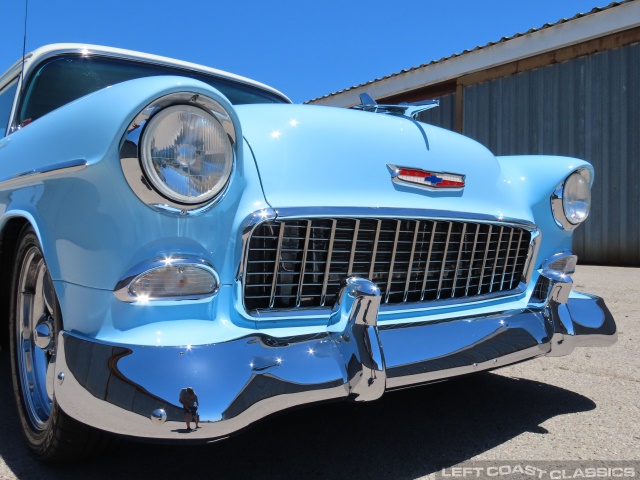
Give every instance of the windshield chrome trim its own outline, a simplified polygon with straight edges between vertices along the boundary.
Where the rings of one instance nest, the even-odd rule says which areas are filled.
[[[16,90],[14,94],[13,100],[6,125],[0,125],[0,138],[3,138],[12,132],[11,128],[13,116],[17,106],[17,102],[21,95],[22,77],[19,71],[12,75],[8,75],[2,79],[0,79],[0,92],[10,87],[16,81]]]

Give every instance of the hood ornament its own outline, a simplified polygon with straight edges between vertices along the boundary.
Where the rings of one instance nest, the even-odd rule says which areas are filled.
[[[378,104],[367,92],[360,94],[361,104],[350,107],[353,109],[376,113],[381,113],[407,119],[413,123],[419,130],[423,138],[427,150],[429,150],[429,142],[425,130],[417,119],[418,114],[423,111],[439,106],[439,100],[427,100],[411,103],[401,103],[397,105],[392,105]]]
[[[440,172],[428,171],[411,167],[404,167],[386,164],[390,171],[393,183],[398,183],[421,187],[433,190],[462,190],[465,185],[465,175],[445,172]]]
[[[359,95],[361,103],[350,108],[377,113],[382,113],[399,116],[405,116],[417,120],[417,115],[421,112],[439,106],[439,100],[425,100],[417,102],[409,103],[404,102],[396,105],[386,104],[379,104],[366,92]]]

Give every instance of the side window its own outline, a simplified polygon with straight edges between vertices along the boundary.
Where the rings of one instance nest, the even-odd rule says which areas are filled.
[[[5,136],[8,126],[11,112],[18,83],[16,78],[0,91],[0,138]]]

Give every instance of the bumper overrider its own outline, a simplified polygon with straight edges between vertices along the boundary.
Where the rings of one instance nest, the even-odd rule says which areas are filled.
[[[577,346],[609,346],[617,340],[616,325],[603,300],[592,296],[569,298],[570,284],[554,280],[549,291],[549,300],[544,307],[505,312],[483,317],[467,317],[444,321],[377,326],[380,291],[374,283],[360,278],[350,278],[345,281],[329,319],[326,332],[284,339],[258,334],[218,344],[188,347],[163,347],[102,344],[63,330],[58,340],[55,381],[55,396],[63,411],[82,422],[112,433],[151,439],[212,440],[223,438],[270,414],[295,406],[334,399],[368,401],[377,399],[386,391],[435,381],[472,372],[492,369],[540,356],[559,356],[568,354]],[[178,401],[180,390],[192,385],[199,397],[200,429],[186,430],[184,412]]]

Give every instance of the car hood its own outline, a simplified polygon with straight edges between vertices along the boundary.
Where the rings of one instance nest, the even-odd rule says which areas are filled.
[[[236,107],[245,139],[250,146],[257,164],[266,199],[276,209],[295,207],[368,207],[437,210],[489,214],[497,217],[528,218],[526,206],[519,204],[523,201],[503,185],[499,163],[487,149],[473,140],[443,129],[415,122],[408,118],[338,108],[301,105],[245,105]],[[466,186],[462,191],[442,190],[436,191],[393,183],[388,164],[418,168],[429,171],[454,173],[466,175]],[[504,202],[505,196],[513,199]]]

